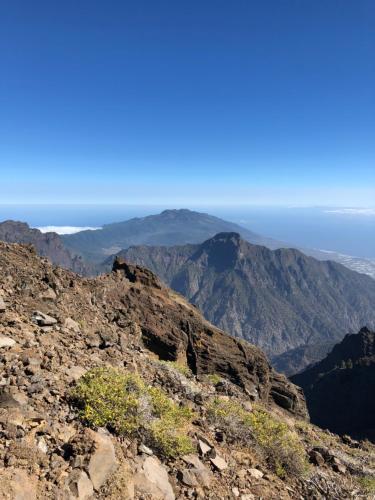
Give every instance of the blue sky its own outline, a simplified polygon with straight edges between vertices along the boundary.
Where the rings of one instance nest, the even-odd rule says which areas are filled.
[[[375,206],[375,3],[371,0],[208,0],[66,1],[62,2],[3,0],[0,5],[0,200],[4,203],[162,203],[177,206],[224,204]]]

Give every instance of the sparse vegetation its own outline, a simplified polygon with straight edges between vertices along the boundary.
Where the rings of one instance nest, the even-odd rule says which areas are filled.
[[[187,435],[187,429],[192,417],[192,413],[188,408],[180,407],[167,396],[161,389],[148,386],[139,376],[114,369],[105,367],[91,370],[83,376],[72,393],[72,398],[79,410],[79,416],[87,425],[95,427],[105,427],[118,434],[134,436],[141,435],[147,439],[163,455],[175,457],[193,451],[191,439]]]
[[[186,377],[190,377],[192,375],[191,371],[189,367],[181,363],[174,361],[168,361],[160,360],[159,363],[169,368],[178,372]]]
[[[358,479],[359,486],[363,489],[366,494],[370,495],[374,495],[375,493],[375,477],[373,476],[363,476]]]
[[[215,398],[210,403],[208,407],[208,417],[211,422],[225,429],[232,441],[237,442],[244,446],[251,444],[256,446],[259,452],[263,454],[271,467],[279,477],[284,477],[289,474],[299,476],[305,473],[308,468],[305,451],[297,435],[283,422],[278,420],[258,404],[251,412],[246,410],[237,402],[233,400],[226,400]]]
[[[214,373],[212,374],[207,375],[207,378],[210,383],[214,385],[216,385],[221,382],[222,379],[218,374]]]

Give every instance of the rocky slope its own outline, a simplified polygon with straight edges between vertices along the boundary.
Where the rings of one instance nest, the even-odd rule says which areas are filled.
[[[30,228],[26,223],[8,220],[0,223],[0,241],[11,243],[21,243],[34,245],[39,255],[49,258],[52,263],[80,274],[85,275],[89,274],[93,271],[91,267],[83,262],[82,258],[70,252],[64,245],[59,235],[53,232],[43,233],[37,229]]]
[[[375,389],[375,333],[363,327],[358,334],[352,334],[345,336],[341,343],[337,344],[324,360],[307,370],[293,377],[293,381],[302,387],[306,395],[312,421],[320,426],[341,434],[348,434],[353,436],[375,440],[375,402],[373,397]]]
[[[200,308],[208,320],[237,337],[246,339],[262,348],[270,357],[280,370],[290,373],[294,370],[298,371],[325,354],[334,343],[341,339],[343,331],[357,331],[364,324],[375,326],[375,281],[364,275],[353,272],[334,262],[321,262],[309,257],[294,249],[281,249],[273,251],[261,246],[252,245],[240,238],[239,233],[220,233],[202,244],[171,247],[132,247],[118,254],[131,262],[145,266],[152,270],[174,289]]]
[[[0,498],[16,500],[67,499],[181,499],[185,498],[234,499],[362,498],[370,492],[375,474],[375,451],[371,445],[344,441],[307,423],[305,403],[300,391],[283,376],[273,371],[261,351],[245,342],[231,338],[204,320],[196,309],[174,292],[168,289],[148,270],[117,261],[111,274],[94,279],[86,279],[51,265],[47,259],[40,259],[30,247],[0,243],[0,475]],[[169,455],[154,443],[167,435],[164,450],[177,439],[168,423],[181,414],[187,419],[190,411],[192,415],[185,432],[191,448],[183,455]],[[87,392],[91,381],[97,382],[95,366],[107,374],[110,369],[131,381],[127,410],[118,412],[117,404],[124,402],[125,386],[105,386],[103,380]],[[113,415],[126,419],[134,407],[136,422],[142,417],[147,421],[131,432],[120,432]],[[94,422],[95,411],[110,403],[112,397],[116,405]],[[92,407],[77,406],[78,395],[95,400]],[[166,429],[151,427],[167,410]],[[136,399],[136,386],[142,378],[144,386],[141,399]],[[159,417],[151,412],[151,401],[159,406]],[[148,432],[153,429],[159,432],[150,443]],[[100,396],[107,389],[107,399]]]
[[[274,240],[256,234],[235,224],[207,214],[192,211],[185,209],[178,210],[166,210],[159,214],[140,218],[135,218],[122,222],[104,225],[102,229],[94,231],[83,231],[70,235],[66,235],[62,237],[65,244],[73,251],[82,255],[89,262],[102,263],[108,255],[112,255],[132,245],[178,245],[190,243],[200,243],[219,232],[228,231],[238,231],[243,238],[253,243],[266,245],[273,249],[284,245]]]

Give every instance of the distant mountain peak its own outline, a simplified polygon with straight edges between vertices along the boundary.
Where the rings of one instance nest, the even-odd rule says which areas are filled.
[[[63,235],[62,238],[68,248],[84,257],[90,262],[101,263],[109,256],[135,245],[169,246],[191,244],[200,244],[219,233],[239,233],[243,239],[252,243],[268,246],[270,248],[280,248],[280,242],[256,234],[247,229],[242,227],[235,223],[223,220],[213,215],[190,210],[186,208],[179,209],[167,209],[158,214],[105,225],[101,229],[94,231],[84,231],[68,235]]]
[[[190,210],[191,209],[182,208],[180,209],[166,209],[160,213],[162,214],[160,215],[164,215],[181,214],[191,214],[198,213],[198,212]]]
[[[220,232],[210,239],[214,242],[229,242],[238,244],[240,242],[241,238],[240,234],[237,232]]]

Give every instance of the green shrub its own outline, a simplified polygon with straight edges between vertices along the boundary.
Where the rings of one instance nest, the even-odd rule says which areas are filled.
[[[97,427],[106,427],[117,434],[133,436],[142,435],[156,448],[163,454],[167,456],[176,456],[193,451],[191,440],[187,435],[187,430],[192,418],[192,413],[188,408],[180,407],[169,398],[165,392],[160,389],[148,386],[144,382],[139,376],[110,368],[105,367],[92,369],[80,379],[72,393],[72,400],[79,409],[79,416],[87,425]]]
[[[178,372],[186,377],[190,377],[192,375],[191,371],[189,367],[181,363],[174,361],[168,361],[161,360],[159,363]]]
[[[292,432],[286,424],[277,419],[259,405],[255,406],[252,412],[246,411],[237,401],[214,398],[208,406],[208,420],[226,430],[231,440],[246,446],[254,444],[265,457],[271,467],[280,478],[290,474],[299,476],[307,471],[306,453],[296,433]]]
[[[375,477],[373,476],[363,476],[358,479],[358,482],[361,488],[366,494],[371,495],[375,494]]]
[[[218,374],[214,373],[215,374],[211,374],[207,375],[207,378],[211,384],[216,385],[222,381],[222,379]]]

